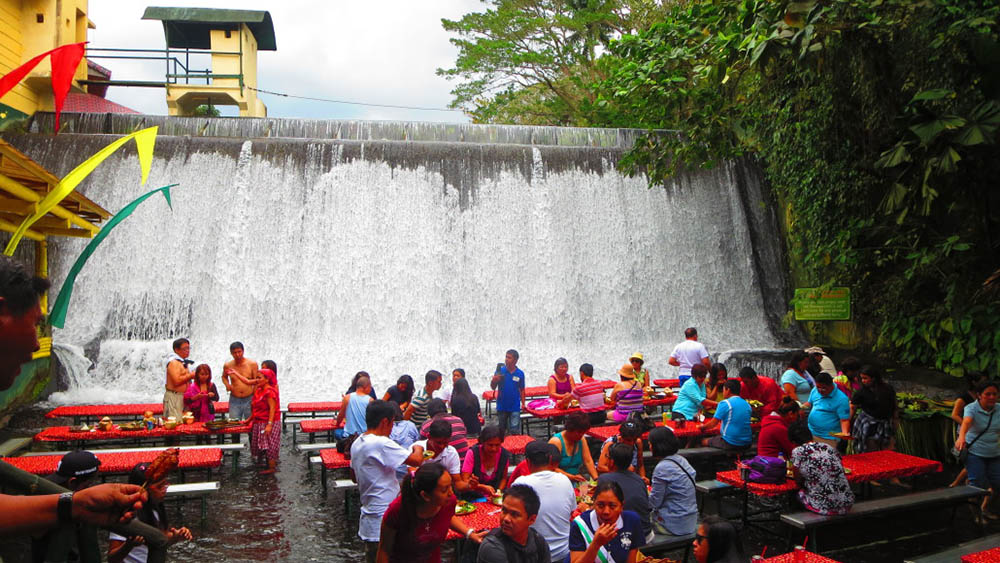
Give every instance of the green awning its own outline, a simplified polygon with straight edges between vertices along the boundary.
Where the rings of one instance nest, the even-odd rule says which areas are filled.
[[[155,7],[146,7],[142,20],[160,20],[163,24],[168,48],[201,49],[211,49],[210,30],[238,29],[239,24],[246,24],[255,37],[259,50],[276,51],[276,41],[271,17],[268,11],[225,9],[195,8]]]

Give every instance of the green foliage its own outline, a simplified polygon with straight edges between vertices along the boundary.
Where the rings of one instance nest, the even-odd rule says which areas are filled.
[[[593,103],[593,95],[588,86],[600,79],[595,62],[600,49],[612,38],[633,31],[652,18],[657,9],[654,0],[483,0],[488,7],[485,11],[467,14],[459,20],[442,20],[444,30],[458,35],[450,41],[459,48],[459,53],[453,68],[437,70],[437,75],[461,82],[451,91],[454,96],[451,107],[465,109],[475,122],[575,125],[589,125],[580,107]]]
[[[219,109],[213,106],[204,104],[196,107],[191,115],[195,116],[218,117],[222,114]]]
[[[855,323],[871,334],[868,344],[903,361],[935,367],[957,375],[975,369],[1000,370],[1000,291],[984,292],[981,285],[1000,263],[1000,160],[997,156],[1000,112],[1000,0],[676,0],[659,4],[636,0],[485,0],[490,9],[444,25],[458,36],[459,57],[454,68],[438,73],[464,81],[455,90],[454,106],[466,108],[476,121],[636,127],[650,131],[620,164],[627,173],[644,173],[654,185],[686,169],[709,167],[728,159],[749,155],[759,162],[786,212],[786,241],[794,278],[799,286],[847,285],[853,288]]]

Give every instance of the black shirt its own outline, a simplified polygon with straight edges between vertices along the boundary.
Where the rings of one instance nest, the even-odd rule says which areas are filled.
[[[896,409],[896,395],[894,390],[889,384],[883,384],[880,386],[871,387],[865,386],[856,391],[851,399],[851,403],[859,407],[866,413],[874,418],[882,420],[891,419]]]

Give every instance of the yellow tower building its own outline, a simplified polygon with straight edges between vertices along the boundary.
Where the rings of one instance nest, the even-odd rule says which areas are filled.
[[[187,62],[191,55],[211,55],[211,70],[197,71],[189,68],[185,61],[176,72],[167,72],[166,93],[169,115],[190,116],[199,105],[237,106],[241,117],[267,117],[266,107],[257,96],[257,52],[277,49],[271,15],[266,11],[188,8],[147,7],[142,19],[162,21],[169,57],[179,61],[182,55]]]
[[[61,45],[86,41],[88,29],[95,29],[94,24],[87,18],[88,0],[0,0],[0,75],[5,74],[36,56]],[[26,117],[38,111],[50,111],[54,110],[51,83],[51,65],[47,57],[19,84],[0,102],[0,121]],[[83,91],[78,81],[87,79],[87,62],[85,57],[78,66],[72,91]]]

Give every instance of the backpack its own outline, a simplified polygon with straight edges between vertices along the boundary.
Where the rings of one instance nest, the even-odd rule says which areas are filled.
[[[748,481],[753,483],[770,484],[782,484],[786,481],[787,468],[785,460],[781,458],[757,455],[748,463],[750,470]]]
[[[351,458],[351,448],[354,442],[361,434],[353,434],[337,441],[336,444],[336,450],[340,453],[344,455],[345,459],[350,460]]]
[[[632,412],[627,416],[626,421],[633,421],[637,423],[644,433],[651,431],[652,429],[656,427],[655,423],[645,414],[638,412]]]

